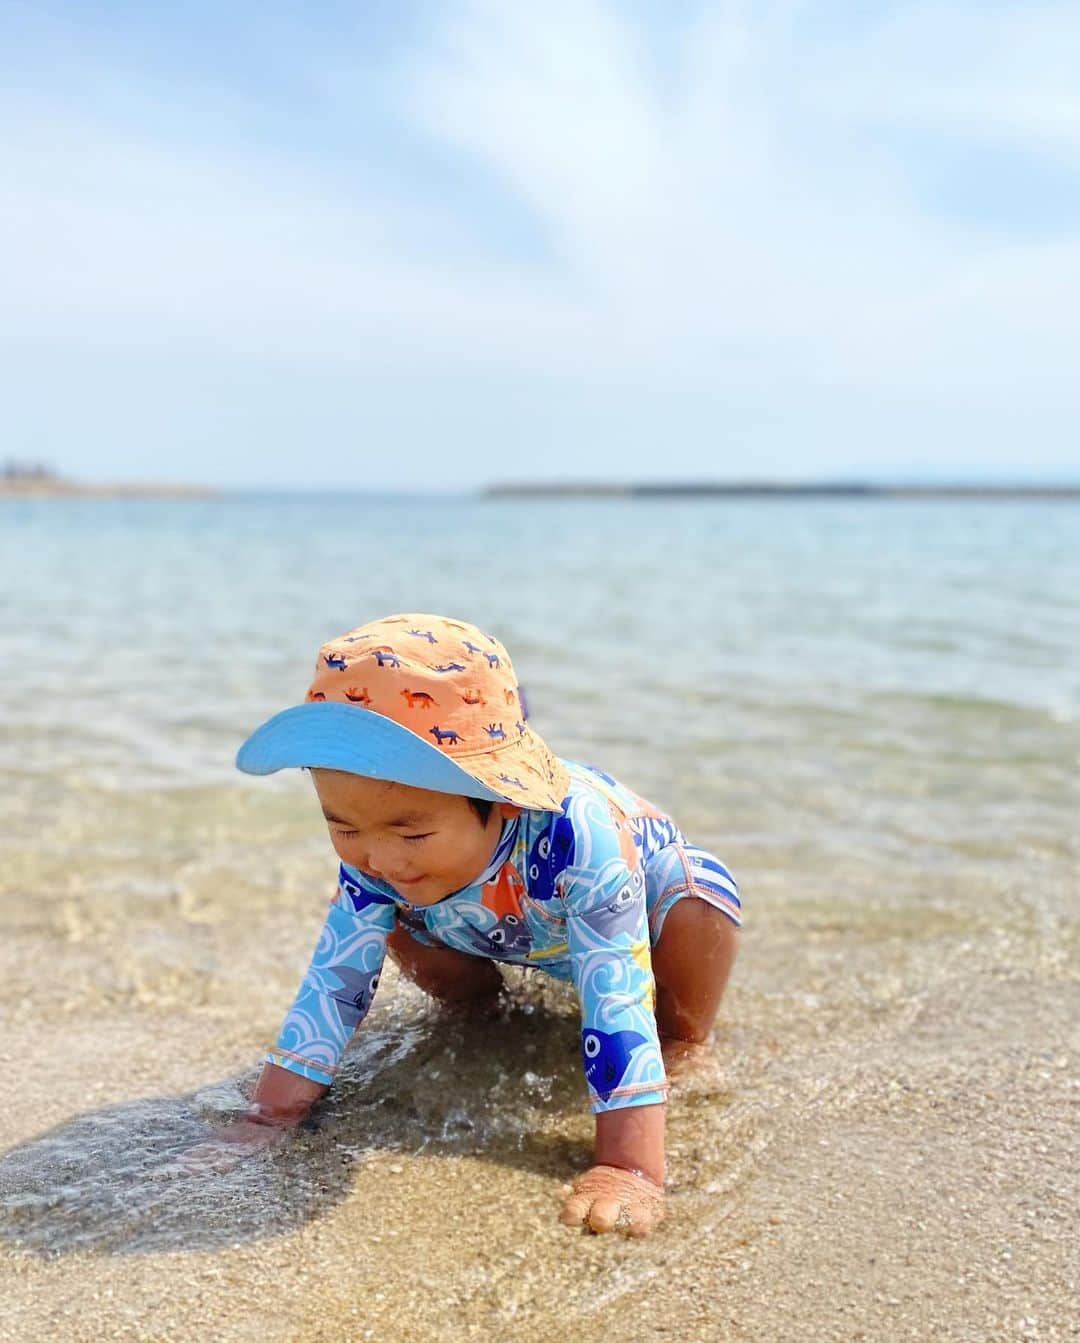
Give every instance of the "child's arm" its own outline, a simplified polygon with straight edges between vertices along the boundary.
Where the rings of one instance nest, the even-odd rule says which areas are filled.
[[[609,1111],[596,1115],[595,1163],[639,1172],[657,1185],[662,1186],[665,1172],[665,1124],[666,1104],[656,1104]]]
[[[337,895],[331,904],[311,962],[273,1048],[269,1051],[247,1112],[226,1133],[231,1140],[264,1144],[299,1124],[329,1088],[344,1047],[365,1016],[376,989],[394,916],[393,904],[384,896],[365,889],[351,870],[341,866]]]
[[[566,914],[570,962],[582,1009],[582,1060],[596,1122],[595,1164],[579,1179],[564,1208],[563,1220],[606,1231],[623,1222],[631,1233],[642,1234],[662,1216],[666,1082],[654,1012],[654,991],[644,879],[633,844],[613,817],[589,799],[571,819],[575,827],[575,852],[565,872],[562,898]]]

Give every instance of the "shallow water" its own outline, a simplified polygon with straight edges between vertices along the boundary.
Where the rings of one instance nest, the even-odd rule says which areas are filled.
[[[743,501],[739,502],[391,500],[227,497],[208,500],[0,499],[0,762],[4,832],[32,875],[72,848],[71,830],[88,811],[115,811],[101,840],[153,865],[168,823],[170,843],[195,838],[216,810],[223,834],[253,788],[265,806],[260,826],[288,825],[273,784],[237,778],[231,756],[248,729],[301,694],[317,644],[340,629],[388,609],[448,610],[490,625],[509,644],[539,727],[564,754],[599,762],[673,810],[702,843],[715,843],[753,881],[760,860],[799,873],[827,870],[833,852],[909,852],[911,844],[985,843],[988,862],[1003,845],[1073,842],[1080,725],[1080,512],[1074,502]],[[45,846],[36,841],[43,806],[56,810]],[[176,790],[199,797],[196,812],[167,799]],[[235,835],[238,859],[253,836]]]
[[[830,1227],[812,1270],[843,1296],[825,1241],[861,1254],[856,1222],[893,1245],[884,1210],[912,1204],[907,1266],[896,1258],[889,1292],[910,1275],[912,1320],[927,1333],[925,1283],[975,1253],[982,1278],[1021,1320],[1026,1295],[1064,1291],[1055,1220],[1067,1199],[1065,1101],[1075,1083],[1080,693],[1080,512],[1074,503],[903,501],[516,502],[255,498],[195,501],[0,500],[0,768],[3,1063],[18,1081],[2,1125],[0,1238],[45,1264],[17,1308],[29,1338],[66,1282],[80,1301],[116,1258],[152,1262],[168,1301],[182,1299],[176,1258],[238,1255],[284,1312],[280,1337],[305,1337],[277,1287],[300,1265],[324,1301],[334,1297],[327,1265],[410,1228],[414,1249],[450,1304],[416,1330],[507,1328],[525,1317],[537,1339],[630,1307],[664,1281],[667,1315],[691,1334],[716,1301],[679,1277],[672,1237],[690,1236],[737,1304],[742,1261],[773,1252],[799,1265],[812,1206]],[[740,879],[749,926],[714,1047],[717,1073],[687,1085],[670,1109],[670,1228],[643,1247],[577,1246],[554,1226],[559,1186],[586,1161],[590,1133],[568,992],[522,973],[512,976],[512,1013],[496,1028],[443,1021],[419,992],[390,977],[316,1126],[292,1145],[222,1169],[185,1170],[184,1158],[240,1100],[306,962],[336,870],[304,779],[246,780],[231,769],[235,746],[260,719],[301,695],[317,644],[345,627],[392,609],[445,611],[489,625],[508,644],[538,728],[562,753],[598,763],[672,811],[696,840],[719,850]],[[998,1207],[1031,1219],[1031,1254],[989,1247]],[[530,1262],[492,1260],[492,1243],[544,1247],[543,1292]],[[769,1311],[807,1290],[775,1260]],[[786,1337],[781,1321],[748,1304],[747,1337]],[[959,1313],[935,1337],[996,1337],[989,1323],[963,1334]],[[988,1144],[1000,1158],[993,1177],[969,1164]],[[820,1182],[839,1132],[847,1166]],[[610,1276],[602,1298],[586,1289],[593,1268]],[[933,1201],[954,1178],[956,1208]]]

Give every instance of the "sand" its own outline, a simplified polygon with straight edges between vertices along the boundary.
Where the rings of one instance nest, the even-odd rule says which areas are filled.
[[[1077,936],[1074,874],[1066,861],[1045,865],[1036,916],[1022,889],[954,871],[947,889],[878,885],[855,863],[825,891],[794,890],[781,873],[764,874],[747,894],[752,918],[714,1040],[715,1070],[684,1083],[670,1104],[668,1221],[647,1241],[591,1236],[557,1225],[563,1186],[587,1160],[591,1126],[577,1069],[573,1002],[564,989],[518,973],[512,978],[513,1010],[495,1025],[444,1020],[418,990],[389,974],[316,1130],[221,1174],[169,1174],[177,1158],[240,1098],[293,990],[318,924],[319,901],[289,895],[326,864],[320,848],[288,849],[295,871],[273,868],[237,902],[238,867],[207,830],[198,853],[116,888],[116,862],[87,872],[77,897],[52,898],[49,872],[9,870],[0,947],[5,1103],[0,1119],[0,1340],[257,1340],[615,1339],[848,1340],[1063,1340],[1077,1337]]]

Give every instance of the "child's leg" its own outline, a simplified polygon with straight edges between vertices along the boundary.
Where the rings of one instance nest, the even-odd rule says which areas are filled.
[[[714,1023],[737,951],[738,929],[729,917],[702,899],[690,896],[677,900],[666,913],[659,939],[652,949],[652,964],[656,985],[656,1018],[661,1037],[700,1044],[706,1039]]]
[[[729,871],[715,855],[691,845],[673,844],[656,851],[646,862],[644,870],[652,949],[651,956],[657,992],[656,1014],[659,1031],[669,1041],[703,1043],[712,1028],[736,956],[741,909],[737,888]]]
[[[494,998],[503,987],[503,978],[492,962],[460,952],[451,948],[425,945],[415,938],[397,922],[388,939],[388,950],[402,973],[424,990],[442,1002],[454,1004],[465,1004]]]

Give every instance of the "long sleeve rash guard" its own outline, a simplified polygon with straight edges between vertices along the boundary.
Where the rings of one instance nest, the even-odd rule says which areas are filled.
[[[418,940],[511,964],[530,966],[574,983],[580,1000],[582,1064],[594,1112],[664,1101],[667,1089],[653,1009],[654,993],[645,879],[649,861],[668,846],[686,843],[674,822],[603,772],[566,761],[572,782],[561,812],[524,811],[505,823],[492,859],[474,883],[430,906],[412,906],[388,885],[342,864],[337,889],[309,966],[267,1061],[329,1086],[345,1046],[367,1012],[375,992],[395,917]],[[735,918],[738,904],[732,882],[728,913]],[[721,866],[720,888],[731,878]]]

